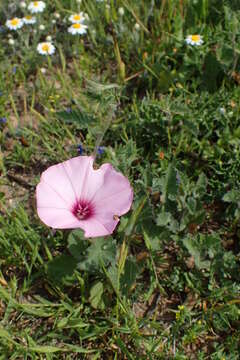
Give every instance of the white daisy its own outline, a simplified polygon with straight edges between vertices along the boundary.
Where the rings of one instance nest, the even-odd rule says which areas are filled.
[[[35,24],[36,22],[36,17],[34,17],[30,15],[26,15],[23,19],[23,22],[26,24]]]
[[[198,46],[203,44],[203,40],[201,35],[188,35],[186,39],[185,38],[186,43],[194,46]]]
[[[54,54],[55,50],[55,49],[54,45],[50,42],[41,42],[43,43],[39,43],[37,47],[37,51],[42,55],[50,55]]]
[[[72,34],[73,35],[79,34],[81,35],[86,33],[88,26],[80,23],[76,23],[72,25],[68,28],[68,32]]]
[[[73,23],[83,23],[85,19],[85,14],[82,12],[78,13],[76,13],[72,14],[69,18],[69,21]]]
[[[41,1],[32,1],[34,2],[30,2],[28,6],[28,10],[32,13],[39,13],[44,11],[42,10],[44,10],[46,6],[45,2]]]
[[[22,19],[16,17],[12,19],[6,21],[6,26],[11,30],[16,30],[21,28],[24,24]]]

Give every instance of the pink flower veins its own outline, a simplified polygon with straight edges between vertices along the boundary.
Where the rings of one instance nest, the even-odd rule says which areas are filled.
[[[113,169],[112,165],[107,163],[102,165],[98,170],[93,170],[93,162],[94,160],[92,156],[79,156],[50,167],[42,173],[41,178],[36,190],[37,204],[37,211],[40,218],[45,224],[55,229],[74,228],[79,228],[83,229],[85,233],[85,237],[95,237],[108,235],[112,233],[119,221],[118,217],[128,212],[131,206],[133,198],[133,192],[128,179],[120,173]]]

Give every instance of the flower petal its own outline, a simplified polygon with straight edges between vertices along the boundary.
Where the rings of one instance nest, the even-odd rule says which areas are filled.
[[[61,209],[52,207],[53,208],[47,208],[41,207],[37,209],[38,213],[38,215],[43,222],[47,225],[55,229],[67,229],[72,228],[79,227],[79,222],[69,210],[65,209]]]
[[[115,228],[119,220],[113,220],[113,217],[111,221],[110,222],[110,218],[99,218],[93,217],[85,221],[81,221],[81,225],[80,227],[84,230],[84,234],[86,238],[91,237],[97,237],[106,236],[111,234]]]
[[[80,156],[73,158],[62,163],[65,171],[66,172],[68,177],[71,181],[72,186],[76,195],[76,197],[78,200],[83,197],[85,198],[86,193],[85,195],[84,189],[87,185],[88,179],[88,174],[93,171],[93,157],[89,156]]]
[[[113,169],[113,167],[109,164],[103,164],[100,169],[104,175],[104,181],[102,185],[95,194],[95,195],[91,200],[94,204],[96,211],[96,215],[106,213],[119,216],[124,214],[129,211],[133,200],[133,191],[129,182],[127,178],[120,173]]]
[[[67,209],[71,209],[71,206],[69,202],[63,198],[62,194],[61,189],[56,189],[42,179],[41,178],[41,182],[37,185],[36,193],[37,203],[37,208],[39,208],[44,207],[44,208],[48,207],[53,208],[51,207]]]
[[[69,204],[69,207],[72,206],[75,201],[76,201],[77,197],[75,190],[73,186],[71,176],[70,178],[65,168],[65,163],[69,162],[67,160],[66,162],[60,163],[56,165],[50,166],[47,170],[43,172],[40,180],[40,184],[43,180],[46,183],[59,194],[60,194],[63,199]],[[41,196],[42,194],[43,193],[38,194]]]

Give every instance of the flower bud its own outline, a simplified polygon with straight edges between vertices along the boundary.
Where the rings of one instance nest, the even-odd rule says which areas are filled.
[[[139,31],[140,29],[140,25],[137,23],[135,23],[134,27],[136,31]]]
[[[26,8],[27,5],[25,1],[21,1],[20,3],[20,7],[25,8]]]
[[[15,42],[13,38],[10,38],[8,41],[8,42],[10,45],[14,45],[15,43]]]
[[[125,12],[123,7],[119,7],[118,10],[119,15],[122,16],[124,15],[124,11]]]

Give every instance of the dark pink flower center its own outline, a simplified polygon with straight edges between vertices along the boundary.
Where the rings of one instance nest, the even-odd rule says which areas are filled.
[[[73,207],[72,212],[75,217],[79,220],[85,220],[89,218],[93,215],[94,211],[94,209],[93,205],[89,202],[81,200],[78,200]]]

